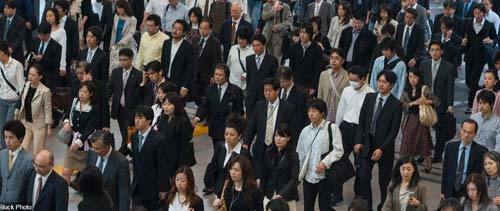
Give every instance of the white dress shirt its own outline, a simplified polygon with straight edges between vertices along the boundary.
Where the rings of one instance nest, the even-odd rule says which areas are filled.
[[[43,176],[37,173],[35,177],[35,179],[33,185],[32,203],[33,207],[35,205],[38,199],[36,197],[38,185],[38,181],[41,176],[42,180],[42,191],[44,186],[45,185],[48,178],[53,172],[52,169],[47,175]]]
[[[66,70],[66,60],[67,42],[67,37],[66,32],[63,27],[59,26],[59,27],[56,31],[52,31],[50,35],[52,39],[59,43],[62,46],[61,51],[60,70]]]
[[[245,71],[247,67],[246,62],[246,57],[255,54],[250,44],[246,46],[247,47],[241,48],[237,43],[230,48],[229,53],[227,60],[227,64],[230,70],[230,74],[229,81],[230,83],[235,85],[244,90],[246,89],[246,82],[245,80],[241,80],[241,76],[245,76],[246,78],[246,73],[243,69],[241,65],[241,63],[245,69]],[[240,53],[238,58],[238,49]]]
[[[179,197],[179,193],[176,193],[174,198],[170,204],[169,205],[168,204],[169,208],[168,210],[183,211],[188,211],[190,206],[191,205],[187,202],[185,203],[180,201]]]
[[[292,83],[286,90],[286,99],[283,99],[283,94],[284,88],[281,88],[280,94],[279,98],[283,100],[285,100],[289,97],[291,90],[294,86],[294,85],[293,81]]]
[[[241,154],[242,143],[240,142],[238,142],[236,146],[235,146],[230,152],[229,147],[227,143],[224,144],[225,150],[226,148],[226,153],[224,161],[223,166],[227,166],[226,165],[230,158],[233,152],[237,154]]]
[[[495,28],[495,32],[496,30],[498,32],[500,28],[500,18],[498,14],[491,10],[488,12],[487,12],[484,18],[493,24]]]
[[[224,95],[226,90],[227,90],[228,84],[228,82],[226,82],[220,86],[221,88],[221,92],[219,101],[221,101]],[[219,86],[220,85],[216,85],[218,89]]]
[[[19,62],[11,57],[10,56],[6,65],[0,62],[0,66],[3,70],[6,78],[16,89],[19,94],[21,94],[25,81],[23,65]],[[0,76],[0,99],[7,100],[15,100],[19,99],[19,97],[6,82],[1,74]]]
[[[167,78],[170,78],[171,76],[172,68],[172,64],[176,54],[178,50],[182,44],[184,40],[184,39],[179,40],[181,41],[176,42],[172,39],[171,49],[170,54],[170,59],[169,70],[167,74]]]
[[[98,167],[99,167],[101,161],[103,161],[103,165],[102,172],[103,170],[102,174],[103,173],[106,167],[107,163],[109,159],[109,157],[113,149],[113,147],[111,147],[107,154],[103,157],[102,157],[99,155],[96,162],[95,166]]]
[[[97,0],[91,0],[92,11],[96,14],[98,15],[99,19],[100,20],[101,20],[103,8],[103,4],[101,2],[97,2]]]
[[[145,12],[150,14],[155,14],[159,16],[161,18],[163,18],[163,15],[166,9],[167,4],[168,6],[168,1],[164,0],[150,0],[147,5],[145,9]]]
[[[408,39],[411,37],[412,30],[414,25],[416,24],[414,22],[413,25],[410,26],[406,25],[405,26],[403,33],[403,37],[402,41],[401,46],[404,46],[404,42],[406,38],[405,35],[406,35],[406,31],[409,30]]]
[[[14,163],[17,158],[20,151],[22,147],[20,147],[14,151],[10,151],[9,149],[9,158],[12,153],[13,155],[12,164],[14,164]]]
[[[92,50],[89,46],[86,57],[86,61],[89,63],[91,63],[91,61],[92,61],[98,47],[97,47],[93,49]],[[90,58],[89,56],[90,54]]]
[[[479,23],[478,24],[477,19],[474,18],[473,21],[473,28],[475,31],[477,35],[480,31],[481,31],[483,26],[484,26],[485,20],[485,18],[482,19],[481,23]]]
[[[319,16],[319,12],[320,12],[321,5],[323,2],[323,0],[321,0],[318,2],[316,1],[315,3],[314,16]]]
[[[359,90],[354,89],[352,86],[348,86],[343,90],[338,107],[336,117],[336,124],[339,125],[343,121],[354,124],[359,124],[359,116],[362,105],[363,102],[367,93],[371,93],[375,92],[368,84],[364,84]]]

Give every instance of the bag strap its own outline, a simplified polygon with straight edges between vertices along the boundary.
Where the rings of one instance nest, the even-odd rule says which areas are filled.
[[[226,180],[223,187],[221,194],[221,196],[220,200],[222,201],[226,200],[224,198],[224,194],[227,187],[228,181],[229,180]]]
[[[246,69],[242,62],[241,58],[240,57],[240,51],[239,46],[237,47],[238,53],[238,59],[241,67],[244,73],[245,72],[246,74]]]
[[[328,143],[329,147],[328,152],[325,153],[321,155],[322,159],[324,157],[328,154],[333,150],[332,139],[333,141],[333,135],[331,129],[331,125],[334,123],[330,122],[327,129],[328,131],[329,141]]]
[[[391,62],[388,62],[386,66],[385,65],[384,70],[392,70],[401,60],[402,59],[398,58],[397,59]]]
[[[426,85],[423,85],[421,91],[421,99],[426,99],[425,94],[424,96],[424,92],[427,87]]]
[[[1,73],[4,80],[11,89],[15,92],[17,96],[20,96],[20,94],[16,88],[11,84],[9,80],[7,80],[7,79],[4,72],[3,68],[0,68]]]
[[[341,97],[341,92],[340,94],[333,80],[332,75],[333,74],[329,74],[331,73],[327,70],[328,74],[329,72],[328,76],[329,80],[336,97],[339,98]],[[333,68],[332,71],[333,73]]]

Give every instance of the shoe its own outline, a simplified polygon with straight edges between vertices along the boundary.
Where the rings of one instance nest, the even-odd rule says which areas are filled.
[[[465,112],[465,114],[471,114],[472,113],[471,108],[468,108]]]
[[[338,202],[339,203],[343,201],[343,197],[341,196],[337,196],[337,194],[333,194],[331,198],[329,206],[332,208],[336,206]]]
[[[425,156],[425,166],[424,171],[425,173],[429,173],[432,169],[432,161],[430,157],[431,156],[427,156],[426,158]]]

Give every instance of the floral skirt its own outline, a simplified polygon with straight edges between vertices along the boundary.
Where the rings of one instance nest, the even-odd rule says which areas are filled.
[[[420,122],[418,114],[409,114],[406,124],[403,128],[402,137],[402,141],[400,151],[401,156],[407,155],[414,156],[420,155],[425,156],[431,156],[431,151],[433,147],[430,131],[430,127],[423,126]]]

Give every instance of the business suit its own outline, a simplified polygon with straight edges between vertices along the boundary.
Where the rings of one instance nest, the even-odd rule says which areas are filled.
[[[433,82],[432,75],[432,59],[425,60],[420,67],[420,71],[422,75],[422,79],[425,85],[432,87],[432,91],[435,96],[441,101],[440,106],[436,107],[436,111],[438,116],[438,123],[434,126],[436,130],[436,142],[434,152],[434,158],[439,159],[442,157],[444,146],[447,141],[443,134],[445,134],[446,129],[450,125],[443,124],[444,120],[448,107],[453,106],[454,104],[454,81],[455,77],[453,75],[454,69],[453,65],[445,61],[443,57],[442,57],[435,77]]]
[[[103,189],[108,193],[114,204],[115,210],[120,211],[126,211],[130,210],[130,177],[129,164],[127,159],[120,153],[112,148],[103,172]],[[90,149],[87,164],[89,166],[96,166],[99,157],[100,156]]]
[[[281,6],[284,6],[280,12],[275,12],[274,9],[275,4],[268,3],[264,3],[262,10],[262,15],[261,19],[265,24],[262,30],[262,33],[265,37],[267,41],[266,45],[267,47],[267,52],[271,55],[281,60],[283,53],[282,51],[284,34],[289,28],[292,24],[293,19],[290,7],[286,3],[282,3]],[[274,27],[278,28],[278,32],[273,32]]]
[[[110,45],[111,33],[113,25],[113,18],[114,12],[112,8],[112,5],[110,1],[102,1],[102,10],[100,18],[98,13],[94,13],[92,6],[92,0],[82,0],[81,7],[82,15],[88,17],[87,21],[84,27],[84,31],[86,31],[92,26],[98,26],[102,29],[103,33],[103,37],[104,47],[105,50],[109,49]]]
[[[415,10],[416,10],[418,15],[415,19],[415,25],[419,26],[419,28],[423,30],[423,36],[425,41],[428,41],[431,37],[431,30],[428,19],[427,13],[427,9],[422,6],[418,4],[415,6]],[[399,23],[405,23],[405,12],[400,12],[396,18],[396,19]]]
[[[152,129],[151,128],[147,136],[140,151],[138,147],[139,141],[138,132],[134,133],[132,137],[132,153],[134,169],[133,170],[133,178],[131,186],[132,201],[133,205],[140,205],[145,207],[146,209],[151,210],[155,207],[159,199],[159,192],[167,192],[169,185],[169,178],[166,170],[166,157],[163,144],[165,143],[165,138],[159,133]]]
[[[390,94],[385,101],[380,112],[380,114],[376,120],[376,125],[374,129],[374,134],[370,133],[372,123],[375,113],[375,107],[379,103],[378,93],[368,93],[364,99],[359,118],[359,124],[355,140],[355,144],[362,144],[362,150],[360,153],[360,165],[359,169],[356,173],[355,189],[361,190],[361,187],[368,189],[360,193],[360,197],[368,201],[370,208],[372,204],[372,194],[371,187],[372,169],[375,163],[378,162],[379,174],[379,182],[381,197],[381,201],[378,206],[380,209],[386,198],[386,192],[392,173],[394,158],[395,139],[398,133],[400,125],[402,113],[402,104],[397,98]],[[379,161],[372,161],[371,157],[376,149],[381,149],[383,153]]]
[[[206,92],[205,96],[196,113],[196,117],[197,117],[202,121],[208,118],[209,135],[212,139],[212,143],[215,150],[217,142],[224,142],[224,136],[225,130],[226,120],[229,115],[233,113],[240,115],[244,115],[243,103],[243,99],[244,99],[242,90],[238,86],[228,83],[227,82],[227,87],[221,99],[219,99],[218,88],[216,84],[209,85]]]
[[[463,26],[464,20],[456,15],[454,15],[451,17],[453,21],[453,32],[460,36],[464,35],[463,34]],[[434,23],[432,28],[432,32],[433,34],[440,33],[441,31],[441,20],[444,16],[444,14],[438,14],[440,15],[436,15],[434,19]]]
[[[22,64],[24,65],[25,59],[24,57],[23,42],[25,39],[26,33],[25,20],[18,15],[14,15],[11,21],[7,32],[5,32],[7,20],[7,16],[0,17],[0,40],[6,37],[6,41],[9,45],[9,47],[13,49],[11,56]]]
[[[244,137],[244,144],[248,146],[252,146],[252,160],[255,166],[256,175],[257,179],[262,177],[261,166],[264,162],[264,155],[267,148],[273,145],[272,142],[268,147],[265,142],[266,130],[266,124],[268,116],[268,110],[269,102],[266,100],[260,100],[255,106],[255,110],[252,114],[249,119],[249,123]],[[297,138],[298,134],[296,132],[294,127],[295,123],[295,117],[294,112],[296,107],[289,102],[277,99],[279,103],[276,113],[276,118],[274,124],[274,129],[276,129],[279,124],[283,123],[289,125],[291,129],[292,133],[292,143],[296,143]],[[253,140],[256,135],[255,143]]]
[[[193,89],[192,93],[198,105],[201,103],[201,99],[204,95],[206,93],[207,87],[210,83],[212,77],[215,70],[216,65],[222,62],[222,52],[221,45],[218,39],[213,36],[214,35],[209,35],[203,42],[203,46],[200,46],[201,41],[203,38],[201,37],[197,38],[194,43],[195,60],[194,58],[193,73]]]
[[[37,28],[39,24],[45,20],[45,14],[47,9],[53,7],[53,0],[45,0],[45,6],[43,10],[44,11],[43,14],[40,14],[39,10],[41,5],[40,6],[40,1],[43,1],[44,0],[39,0],[39,1],[35,0],[33,0],[33,20],[31,20],[35,22],[31,22],[32,24],[32,30]]]
[[[326,1],[322,1],[319,11],[317,16],[320,18],[321,22],[321,33],[323,36],[327,36],[332,18],[334,17],[334,13],[336,12],[332,4]],[[307,9],[308,18],[309,20],[313,17],[315,16],[315,11],[316,1],[313,2],[308,4]]]
[[[52,90],[56,87],[57,80],[59,73],[61,56],[61,52],[62,46],[53,39],[49,39],[48,43],[45,47],[45,49],[41,55],[43,55],[41,60],[35,63],[39,64],[43,67],[42,72],[43,72],[47,87]],[[41,40],[38,38],[36,38],[31,48],[31,52],[38,54],[41,47]]]
[[[194,61],[193,56],[195,56],[194,50],[192,45],[187,41],[183,39],[171,63],[171,50],[173,39],[169,39],[163,42],[161,61],[163,68],[163,76],[175,84],[179,87],[184,88],[190,90],[191,88],[193,76],[193,65]]]
[[[376,38],[374,34],[365,27],[359,31],[358,37],[356,40],[352,49],[352,61],[348,62],[346,56],[346,62],[343,66],[356,66],[354,65],[360,66],[366,68],[368,67],[372,52],[375,46],[376,42]],[[341,36],[339,42],[339,48],[343,50],[347,56],[350,49],[353,37],[353,27],[347,27],[342,31]]]
[[[78,27],[77,22],[73,20],[67,16],[64,17],[66,17],[66,21],[64,23],[64,29],[66,33],[67,39],[66,59],[66,63],[67,65],[66,70],[70,70],[71,65],[73,60],[78,60],[78,55],[80,46],[79,45],[79,40]],[[70,78],[71,74],[73,74],[69,71],[67,73]]]
[[[102,192],[95,194],[89,194],[83,195],[83,199],[78,204],[78,211],[101,211],[118,210],[114,204],[106,190]]]
[[[279,96],[281,100],[286,101],[290,103],[295,106],[295,128],[299,131],[301,131],[309,122],[309,120],[307,114],[307,95],[301,90],[297,87],[293,86],[284,100],[283,95],[284,89],[282,88],[280,89]]]
[[[97,79],[92,79],[91,82],[95,85],[96,91],[95,95],[96,105],[99,106],[100,114],[100,120],[97,126],[98,130],[104,127],[109,128],[110,128],[110,117],[108,92],[106,84],[105,84],[101,81]]]
[[[37,174],[35,170],[32,170],[28,175],[27,179],[23,185],[23,190],[22,197],[25,202],[29,205],[34,205],[32,210],[41,210],[64,211],[68,211],[68,196],[69,198],[68,185],[66,180],[53,170],[50,172],[47,179],[43,185],[42,189],[37,201],[33,204],[33,194],[35,182],[37,178]]]
[[[92,57],[90,64],[92,72],[92,76],[101,81],[105,83],[108,83],[109,75],[109,55],[105,52],[99,47],[98,46]],[[87,61],[88,53],[89,49],[87,46],[87,48],[80,50],[78,57],[79,62],[80,61]]]
[[[143,15],[145,10],[145,6],[144,1],[138,0],[130,0],[129,3],[131,7],[133,13],[136,19],[136,20],[141,21],[143,20]],[[140,26],[139,24],[138,24],[136,25],[137,29],[138,31]]]
[[[464,59],[465,62],[466,84],[469,88],[468,107],[471,109],[475,95],[479,87],[479,82],[483,67],[487,63],[487,59],[486,48],[488,47],[492,48],[498,41],[498,36],[493,24],[484,18],[483,19],[484,23],[479,33],[476,33],[473,26],[475,19],[466,20],[464,32],[464,37],[467,37],[467,42],[463,49],[465,54]],[[493,41],[493,46],[488,44],[484,44],[483,41],[487,37]]]
[[[447,144],[445,148],[445,152],[443,162],[442,174],[441,193],[446,198],[454,197],[456,198],[462,196],[462,192],[465,190],[462,186],[460,190],[455,190],[454,186],[455,182],[456,175],[458,170],[460,151],[459,146],[460,148],[461,141],[455,141]],[[480,145],[473,141],[470,146],[470,152],[468,161],[464,162],[464,169],[466,176],[467,176],[473,173],[477,173],[480,174],[483,170],[483,156],[488,150],[484,146]],[[467,163],[466,167],[465,163]]]
[[[229,54],[229,51],[232,45],[237,44],[236,33],[239,30],[244,27],[245,27],[249,30],[251,35],[253,35],[253,28],[251,24],[244,19],[244,17],[241,17],[238,24],[237,28],[235,30],[234,41],[232,44],[231,39],[231,32],[232,24],[233,20],[230,18],[223,21],[221,25],[221,31],[220,29],[219,39],[221,43],[223,46],[223,59],[224,63],[226,62]]]
[[[455,11],[455,15],[464,19],[474,18],[473,17],[473,9],[476,4],[479,4],[472,0],[463,0],[463,1],[459,1],[457,4],[457,7]],[[464,8],[466,5],[464,1],[470,2],[470,6],[464,10]]]
[[[292,46],[290,50],[290,68],[292,69],[293,73],[294,82],[301,88],[306,88],[317,89],[319,81],[319,77],[322,70],[321,64],[323,56],[320,48],[316,43],[312,42],[308,48],[304,52],[302,44],[298,43]]]
[[[279,152],[278,151],[277,147],[273,146],[268,148],[264,156],[265,162],[263,171],[262,186],[263,192],[268,199],[273,199],[274,194],[282,196],[285,201],[295,201],[299,200],[297,185],[298,185],[299,165],[299,160],[298,155],[295,151],[290,142],[289,143],[286,148]]]
[[[28,176],[29,171],[32,170],[33,167],[31,163],[33,158],[32,159],[31,153],[27,151],[20,147],[19,151],[10,171],[8,166],[9,158],[9,150],[7,149],[0,151],[0,184],[1,188],[0,197],[0,203],[22,203],[23,201],[21,198],[22,186],[24,181]]]
[[[111,118],[118,120],[120,131],[122,135],[122,147],[126,146],[128,135],[127,127],[133,124],[133,115],[134,111],[138,104],[138,92],[140,84],[142,80],[142,73],[138,70],[132,67],[128,76],[125,88],[123,88],[123,68],[118,68],[113,70],[110,81],[108,85],[108,93],[112,95],[111,114]],[[124,93],[124,105],[121,105],[121,97]]]
[[[255,104],[259,101],[264,99],[263,89],[262,82],[265,78],[275,77],[275,72],[279,65],[279,64],[276,58],[264,52],[264,55],[260,55],[262,59],[260,67],[257,67],[256,60],[256,55],[254,54],[246,57],[246,63],[247,75],[246,79],[247,85],[247,95],[245,99],[245,104],[246,112],[247,116],[251,116],[253,112]]]
[[[414,22],[411,32],[408,43],[408,46],[405,55],[402,59],[407,64],[411,59],[415,59],[416,63],[416,67],[419,65],[421,52],[424,48],[424,31],[415,23]],[[402,46],[404,52],[403,38],[404,40],[405,27],[406,29],[407,25],[403,23],[398,25],[395,38],[396,43]]]
[[[442,43],[443,47],[443,52],[442,56],[447,62],[451,63],[454,67],[454,69],[453,74],[455,78],[458,76],[457,70],[456,69],[460,66],[462,62],[461,51],[461,38],[454,30],[449,40],[444,40],[442,33],[438,33],[434,34],[431,40],[434,41],[439,41]]]

